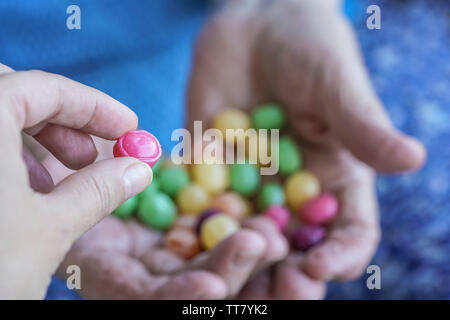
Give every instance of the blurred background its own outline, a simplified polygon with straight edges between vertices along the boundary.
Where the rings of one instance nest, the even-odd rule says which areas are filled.
[[[450,299],[450,109],[450,1],[422,1],[418,0],[392,1],[347,1],[347,10],[356,29],[374,86],[396,127],[422,141],[427,148],[428,158],[425,167],[417,173],[398,176],[378,176],[377,187],[383,236],[379,248],[372,262],[380,266],[382,271],[382,290],[367,290],[364,286],[367,276],[363,276],[360,280],[343,284],[331,284],[328,293],[330,299],[346,298],[363,299]],[[368,30],[365,26],[365,9],[370,4],[378,4],[381,8],[381,30]]]
[[[327,299],[450,299],[450,142],[450,10],[450,0],[412,0],[406,1],[346,0],[343,10],[355,26],[374,85],[395,125],[403,131],[418,138],[428,148],[428,162],[422,170],[414,174],[395,176],[378,176],[377,184],[383,234],[381,243],[372,263],[380,266],[382,275],[381,290],[368,290],[365,283],[367,275],[349,283],[330,283]],[[156,134],[167,151],[170,147],[170,134],[172,130],[183,126],[185,90],[189,73],[192,48],[196,35],[212,11],[210,0],[183,0],[127,1],[125,11],[123,2],[116,1],[58,0],[1,0],[0,5],[0,61],[15,69],[40,69],[61,74],[106,92],[136,111],[140,119],[140,126]],[[71,4],[78,4],[82,10],[82,32],[65,29],[66,8]],[[80,299],[76,294],[66,289],[65,284],[55,278],[48,291],[47,299]],[[375,3],[381,7],[381,30],[368,30],[366,26],[366,7]]]
[[[363,276],[360,280],[344,284],[330,284],[328,298],[409,299],[450,299],[450,124],[450,1],[347,1],[347,10],[357,31],[367,65],[374,85],[396,127],[424,142],[429,154],[425,167],[418,173],[398,176],[378,176],[377,184],[382,230],[382,240],[372,263],[380,266],[382,271],[382,290],[367,290],[364,286],[367,276]],[[381,8],[382,23],[381,30],[368,30],[365,25],[364,9],[370,4],[378,4]]]

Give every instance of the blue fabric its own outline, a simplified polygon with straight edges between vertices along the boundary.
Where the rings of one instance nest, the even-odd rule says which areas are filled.
[[[449,79],[450,69],[448,1],[411,0],[407,1],[356,0],[346,2],[343,9],[355,25],[374,84],[396,126],[424,142],[428,149],[429,159],[424,169],[413,175],[391,176],[379,176],[377,182],[383,237],[380,247],[372,263],[379,265],[382,271],[382,290],[369,292],[365,284],[367,274],[352,282],[330,284],[328,298],[376,298],[450,298],[450,204],[448,200],[450,177]],[[140,126],[155,133],[166,150],[171,147],[170,136],[171,130],[183,126],[184,112],[184,98],[194,37],[210,12],[207,1],[195,0],[157,0],[147,1],[129,0],[125,2],[100,0],[93,1],[81,0],[75,2],[81,7],[82,29],[71,31],[66,28],[66,8],[74,1],[58,0],[1,0],[0,5],[0,61],[16,69],[40,69],[61,74],[104,91],[134,109],[140,118]],[[368,30],[365,25],[366,9],[371,3],[381,6],[382,30]],[[73,299],[79,296],[66,289],[64,282],[54,279],[48,291],[47,299]]]
[[[368,291],[365,285],[367,275],[362,276],[359,280],[343,284],[330,284],[328,298],[333,299],[343,298],[394,299],[450,299],[450,143],[450,65],[449,24],[450,2],[418,0],[414,1],[382,1],[364,0],[354,4],[363,10],[359,13],[366,18],[365,9],[369,4],[378,4],[381,9],[381,30],[367,30],[365,18],[355,17],[354,23],[374,85],[395,125],[403,131],[416,137],[424,143],[428,151],[428,160],[424,168],[416,174],[396,176],[378,175],[377,188],[379,201],[383,236],[379,249],[372,263],[381,266],[382,277],[381,290]]]
[[[183,127],[185,87],[190,66],[191,52],[193,41],[209,10],[208,1],[196,0],[163,0],[141,1],[137,0],[117,1],[98,0],[94,1],[86,0],[75,1],[81,9],[81,30],[70,30],[66,29],[67,8],[74,1],[62,0],[29,0],[25,1],[4,0],[0,2],[0,61],[15,69],[39,69],[64,75],[105,92],[133,109],[140,118],[139,127],[152,131],[159,139],[166,151],[170,146],[170,135],[173,129]]]

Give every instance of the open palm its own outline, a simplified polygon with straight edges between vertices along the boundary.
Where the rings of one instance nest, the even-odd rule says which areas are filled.
[[[336,194],[340,204],[339,216],[332,224],[325,241],[304,254],[290,253],[287,259],[268,269],[260,271],[247,285],[241,293],[242,298],[321,298],[324,293],[324,281],[334,279],[344,280],[359,276],[373,255],[379,240],[378,211],[374,187],[374,169],[385,172],[397,172],[417,169],[424,162],[425,152],[421,144],[394,129],[372,88],[351,28],[337,10],[337,3],[307,0],[289,1],[245,2],[231,1],[206,27],[197,44],[188,95],[188,126],[192,126],[193,120],[202,120],[210,125],[214,115],[227,108],[240,108],[247,111],[260,103],[275,101],[283,105],[288,116],[289,130],[299,143],[304,159],[304,167],[318,176],[323,190]]]

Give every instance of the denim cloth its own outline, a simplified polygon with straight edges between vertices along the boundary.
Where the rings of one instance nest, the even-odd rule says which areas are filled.
[[[366,274],[356,281],[330,284],[327,297],[331,299],[365,299],[450,298],[450,205],[447,200],[450,180],[449,78],[450,74],[449,31],[449,2],[444,0],[376,1],[346,1],[344,9],[355,25],[374,85],[396,126],[402,130],[420,139],[427,146],[429,157],[426,165],[419,173],[396,176],[379,176],[377,182],[383,238],[372,263],[380,266],[382,274],[381,290],[368,290],[366,286]],[[207,0],[97,1],[81,0],[74,1],[58,0],[1,0],[0,5],[0,61],[18,70],[39,69],[61,74],[105,92],[132,108],[139,115],[140,127],[151,131],[159,138],[165,151],[171,147],[170,136],[172,130],[183,126],[185,92],[190,65],[193,40],[212,9]],[[47,299],[80,299],[77,294],[67,289],[64,282],[54,278],[47,294]],[[365,25],[366,9],[369,4],[378,4],[381,8],[381,30],[368,30]],[[81,30],[67,30],[66,25],[66,7],[75,3],[81,7]]]

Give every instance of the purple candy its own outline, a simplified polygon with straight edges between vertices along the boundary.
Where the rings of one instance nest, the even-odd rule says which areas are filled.
[[[318,243],[323,240],[326,234],[325,228],[318,226],[314,226],[302,226],[293,230],[291,234],[291,243],[294,249],[305,251]]]
[[[202,212],[197,221],[195,228],[196,233],[199,235],[202,224],[210,217],[216,214],[220,213],[221,212],[215,209],[208,209],[203,212]]]

